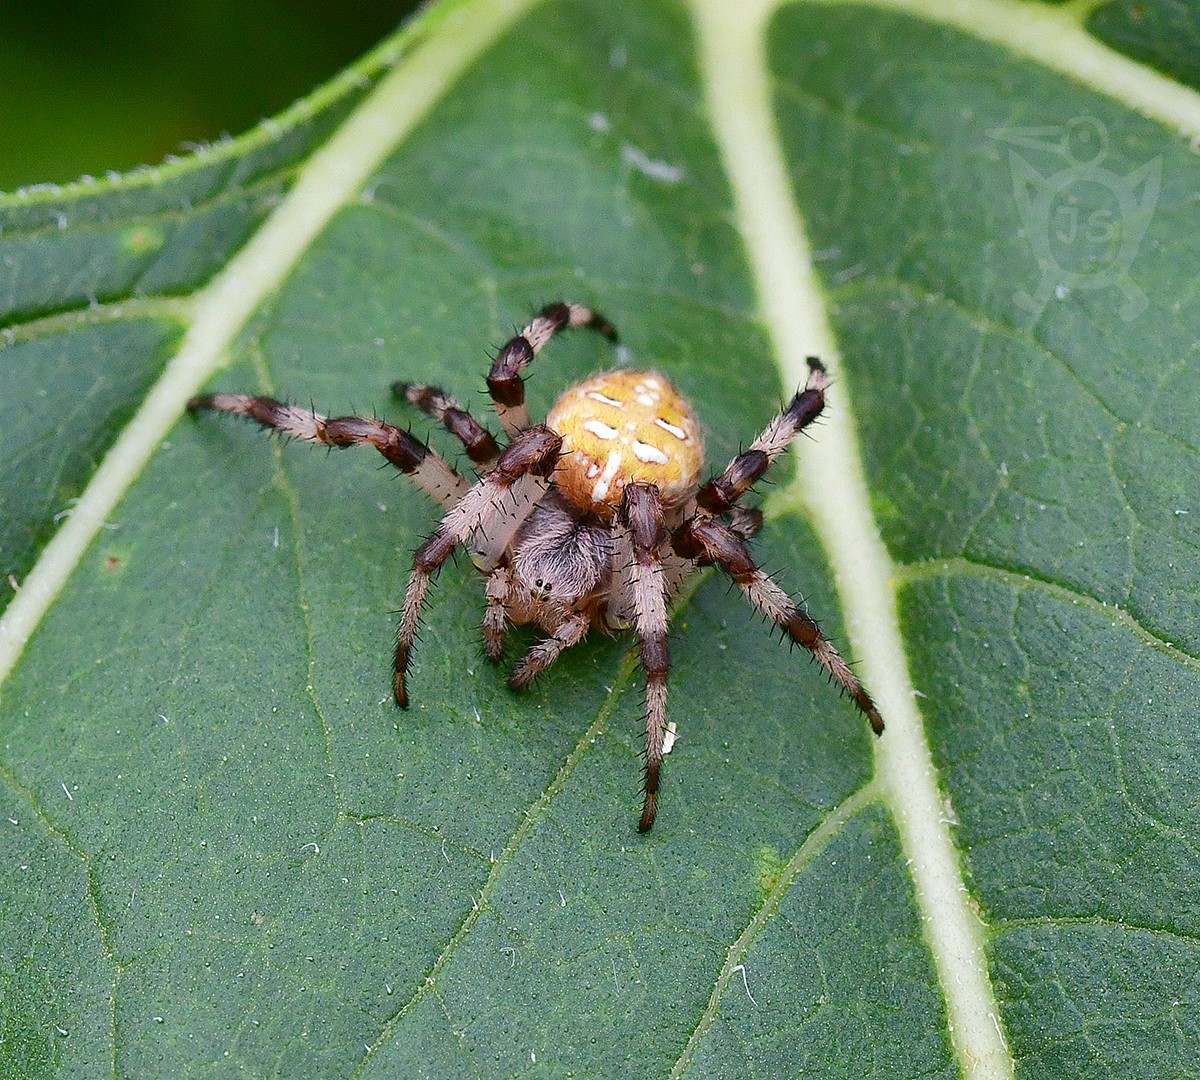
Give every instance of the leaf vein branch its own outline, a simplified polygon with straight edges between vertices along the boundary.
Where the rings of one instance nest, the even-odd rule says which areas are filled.
[[[621,696],[639,665],[639,650],[631,649],[626,654],[611,684],[611,690],[598,711],[595,718],[539,797],[525,810],[520,823],[500,855],[495,859],[478,897],[472,897],[472,909],[434,962],[417,990],[385,1023],[379,1035],[350,1076],[357,1076],[375,1053],[386,1043],[401,1021],[428,993],[436,990],[437,979],[484,910],[488,899],[494,892],[507,866],[512,862],[524,840],[564,786],[581,760],[604,730]],[[669,615],[672,624],[712,574],[711,568],[691,575],[674,600]]]
[[[1054,7],[1026,0],[907,0],[871,0],[875,7],[900,11],[942,24],[1040,63],[1128,107],[1171,126],[1188,138],[1200,137],[1200,93],[1108,47],[1089,34],[1078,20],[1087,11],[1066,5]],[[836,5],[844,0],[825,0]]]
[[[1169,938],[1191,946],[1200,947],[1200,937],[1168,927],[1142,925],[1100,916],[1045,916],[998,920],[990,924],[992,935],[1019,930],[1032,929],[1060,929],[1093,928],[1145,934],[1155,937]]]
[[[185,225],[204,213],[261,194],[271,195],[264,190],[288,180],[299,171],[295,163],[289,163],[256,177],[244,187],[228,187],[225,177],[220,178],[211,194],[202,199],[177,208],[165,207],[150,213],[131,214],[121,217],[73,222],[68,220],[66,226],[55,221],[28,227],[5,229],[5,240],[24,239],[37,239],[43,236],[53,236],[69,226],[73,235],[107,235],[126,226],[142,226],[160,224]],[[225,171],[231,175],[237,163],[231,161]]]
[[[1161,430],[1141,418],[1124,416],[1093,387],[1089,384],[1066,357],[1048,348],[1029,331],[1003,323],[959,298],[928,290],[915,283],[891,275],[874,275],[860,277],[852,283],[836,287],[833,296],[842,299],[867,293],[875,289],[890,289],[902,291],[920,303],[931,301],[944,304],[962,314],[978,331],[1019,341],[1033,349],[1047,360],[1059,366],[1084,394],[1112,420],[1123,427],[1137,427],[1139,431],[1160,435],[1178,447],[1193,454],[1200,454],[1200,446],[1190,443],[1177,433]]]
[[[1200,656],[1191,654],[1147,628],[1125,609],[1107,603],[1088,594],[1024,571],[1017,571],[957,556],[949,558],[938,558],[896,565],[894,579],[898,586],[934,579],[956,576],[973,576],[991,579],[1015,589],[1037,590],[1078,607],[1083,607],[1126,628],[1145,644],[1163,653],[1192,670],[1200,672]]]
[[[760,932],[775,913],[797,877],[829,842],[836,837],[851,819],[881,797],[876,781],[872,780],[852,794],[826,815],[791,856],[779,878],[749,922],[728,950],[705,1009],[679,1057],[668,1074],[669,1080],[678,1080],[683,1074],[712,1023],[718,1015],[725,991],[735,972],[742,968],[743,959]]]
[[[595,718],[570,752],[547,786],[529,808],[523,812],[519,825],[494,862],[478,896],[472,897],[472,908],[430,968],[415,993],[390,1016],[358,1065],[350,1074],[352,1078],[361,1074],[363,1068],[380,1049],[387,1044],[401,1021],[436,987],[439,976],[480,917],[509,865],[516,856],[523,842],[563,788],[579,763],[603,731],[638,663],[636,652],[630,651],[626,655],[612,684],[612,691],[605,699]]]
[[[178,322],[182,327],[190,318],[192,310],[191,303],[185,298],[159,296],[129,298],[51,314],[4,326],[0,331],[0,350],[32,340],[95,325],[149,319]]]
[[[112,966],[113,972],[107,1005],[111,1045],[110,1066],[115,1077],[117,1071],[116,1060],[117,1049],[116,1030],[116,995],[121,978],[128,965],[121,962],[112,945],[110,927],[103,917],[94,875],[92,859],[89,853],[75,845],[65,831],[56,824],[32,791],[18,780],[7,767],[0,765],[0,782],[29,807],[38,823],[48,836],[56,841],[82,864],[86,882],[84,893],[99,935],[101,952]]]

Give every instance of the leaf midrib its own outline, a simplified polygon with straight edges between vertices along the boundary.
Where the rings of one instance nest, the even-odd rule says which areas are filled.
[[[1004,1038],[984,949],[984,927],[971,908],[958,853],[949,830],[922,719],[917,711],[899,628],[890,559],[873,518],[853,422],[854,409],[843,384],[839,384],[839,409],[831,411],[819,439],[804,445],[796,481],[781,497],[799,502],[808,512],[832,568],[851,640],[889,729],[876,747],[876,770],[883,800],[891,810],[923,916],[923,928],[947,1011],[952,1045],[964,1074],[1011,1080],[1015,1065]],[[711,122],[730,183],[762,314],[786,385],[802,384],[808,355],[821,355],[837,381],[839,353],[780,145],[766,57],[766,29],[780,5],[776,0],[759,0],[752,12],[741,4],[735,13],[719,0],[691,0]]]

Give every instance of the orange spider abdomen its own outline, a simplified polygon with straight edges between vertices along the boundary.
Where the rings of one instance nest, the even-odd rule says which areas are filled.
[[[655,483],[667,505],[679,504],[697,487],[704,459],[702,435],[687,401],[661,373],[622,370],[599,374],[567,390],[551,408],[546,424],[563,438],[563,455],[554,474],[555,485],[571,502],[608,520],[620,505],[627,482],[638,481]]]

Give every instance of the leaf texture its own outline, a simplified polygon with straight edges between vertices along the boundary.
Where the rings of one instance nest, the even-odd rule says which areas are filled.
[[[1063,9],[1002,3],[746,4],[744,32],[720,33],[720,3],[467,2],[435,7],[338,80],[255,132],[181,162],[102,183],[0,197],[0,450],[7,467],[0,517],[0,562],[10,579],[0,647],[0,1076],[1177,1077],[1197,1075],[1200,780],[1192,747],[1200,697],[1197,321],[1199,99],[1164,4]],[[191,386],[270,393],[336,414],[358,410],[431,427],[387,395],[395,379],[439,383],[483,417],[487,356],[535,306],[561,297],[596,305],[620,327],[621,352],[587,336],[562,336],[536,360],[527,388],[537,415],[570,383],[612,362],[660,367],[694,403],[716,466],[753,437],[797,379],[796,358],[818,350],[837,367],[828,423],[777,476],[757,554],[855,656],[891,723],[882,740],[710,576],[674,613],[670,713],[680,727],[654,832],[637,835],[641,675],[629,640],[592,636],[519,697],[479,648],[482,583],[467,559],[438,579],[401,714],[389,698],[389,646],[412,551],[433,525],[435,508],[365,453],[321,454],[210,416],[178,419]]]

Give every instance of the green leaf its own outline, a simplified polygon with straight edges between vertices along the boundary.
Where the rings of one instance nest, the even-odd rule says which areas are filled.
[[[334,83],[252,134],[158,170],[0,199],[1,568],[16,584],[0,628],[0,1076],[831,1076],[1112,1077],[1197,1075],[1200,777],[1191,751],[1200,696],[1197,314],[1200,101],[1171,50],[1170,5],[1153,3],[1136,48],[1113,29],[1115,9],[910,0],[883,5],[458,0],[431,10]],[[709,575],[675,614],[669,711],[679,727],[654,832],[637,835],[641,676],[629,640],[592,636],[519,697],[481,655],[482,582],[467,560],[440,575],[402,714],[390,702],[389,645],[412,551],[437,517],[425,499],[362,452],[328,455],[181,409],[200,386],[279,393],[336,414],[358,408],[429,426],[386,394],[396,377],[435,382],[473,404],[492,348],[538,304],[561,297],[595,304],[620,326],[624,362],[660,366],[694,402],[715,464],[752,438],[817,353],[836,368],[827,420],[776,478],[758,551],[856,659],[889,724],[882,740]],[[612,358],[606,343],[579,334],[556,340],[530,372],[533,410]]]

